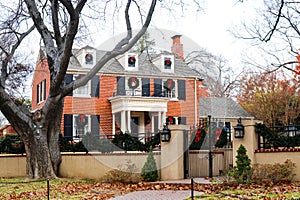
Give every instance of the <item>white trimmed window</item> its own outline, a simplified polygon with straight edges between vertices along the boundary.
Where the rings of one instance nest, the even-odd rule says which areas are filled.
[[[90,81],[85,85],[80,87],[74,90],[74,97],[91,97],[90,90],[91,92],[91,81]],[[74,75],[75,80],[79,79],[84,75]]]
[[[36,87],[37,91],[36,95],[37,104],[42,102],[45,101],[46,97],[46,79],[44,80],[38,84],[37,85],[37,89]]]
[[[80,141],[84,135],[87,135],[87,133],[91,132],[91,119],[90,115],[80,114],[74,114],[73,117],[73,135],[74,141]]]
[[[177,92],[177,81],[172,79],[163,79],[162,82],[162,91],[165,97],[167,97],[173,99],[178,97]]]
[[[125,84],[126,96],[141,96],[142,90],[141,92],[142,88],[142,82],[141,78],[133,77],[126,77],[125,80]]]

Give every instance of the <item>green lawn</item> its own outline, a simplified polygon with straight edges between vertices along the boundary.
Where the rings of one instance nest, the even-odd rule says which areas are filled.
[[[104,183],[98,180],[64,179],[56,179],[54,180],[49,180],[49,199],[54,200],[67,200],[90,199],[108,199],[117,196],[123,195],[127,193],[139,190],[153,190],[157,189],[164,190],[189,190],[191,189],[190,185],[170,184],[144,183],[144,182],[133,184],[111,183]],[[265,186],[261,185],[246,185],[228,186],[220,184],[194,184],[195,191],[200,191],[205,193],[202,195],[198,195],[193,199],[300,199],[300,182],[296,183],[276,185],[272,186],[268,185]],[[47,180],[31,180],[27,181],[23,178],[0,178],[0,200],[5,199],[18,199],[25,200],[30,199],[34,200],[47,199],[48,193]]]

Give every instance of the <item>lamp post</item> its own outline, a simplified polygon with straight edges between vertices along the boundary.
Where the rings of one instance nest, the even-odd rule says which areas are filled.
[[[234,127],[234,132],[235,138],[243,138],[245,133],[244,126],[241,122],[241,118],[239,118],[238,121],[237,125]]]
[[[212,141],[211,126],[211,115],[208,115],[208,126],[209,130],[208,128],[209,144],[209,158],[208,156],[209,162],[209,178],[212,178],[213,176],[213,164],[212,149]]]

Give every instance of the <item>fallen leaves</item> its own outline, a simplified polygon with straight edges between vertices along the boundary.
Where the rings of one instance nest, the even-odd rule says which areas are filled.
[[[141,182],[133,184],[115,183],[102,183],[94,181],[76,181],[68,179],[63,179],[58,182],[56,181],[50,181],[50,199],[62,200],[67,199],[77,199],[86,200],[90,199],[95,200],[103,200],[122,195],[135,191],[150,190],[191,190],[191,184],[174,184]],[[252,198],[261,199],[285,199],[295,197],[300,198],[300,182],[296,183],[275,185],[239,185],[231,186],[220,184],[194,184],[194,190],[203,192],[207,195],[221,195],[226,198],[239,198],[248,199]],[[26,188],[23,184],[17,185],[0,185],[0,199],[6,199],[10,200],[17,199],[30,199],[34,200],[39,199],[46,199],[47,195],[47,186],[40,184],[41,185],[34,184],[29,188],[27,183]]]

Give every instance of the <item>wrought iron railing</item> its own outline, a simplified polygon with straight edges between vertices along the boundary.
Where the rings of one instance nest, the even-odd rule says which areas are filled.
[[[267,127],[262,124],[257,124],[256,127],[256,132],[258,135],[258,149],[270,149],[287,148],[300,147],[300,125],[277,126]]]
[[[143,94],[142,90],[136,89],[131,89],[129,90],[125,90],[121,92],[118,93],[114,92],[112,96],[114,97],[117,96],[135,96],[139,97],[144,96],[149,96],[148,92],[147,94],[145,93]],[[165,90],[161,92],[157,93],[157,92],[151,96],[158,97],[173,98],[177,98],[176,91],[175,89],[171,90]]]

